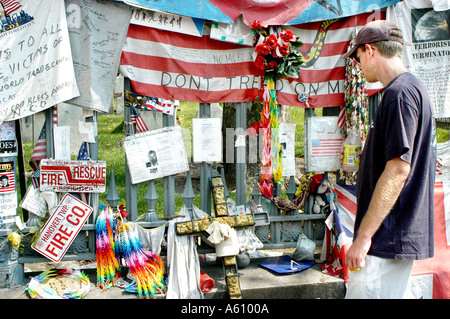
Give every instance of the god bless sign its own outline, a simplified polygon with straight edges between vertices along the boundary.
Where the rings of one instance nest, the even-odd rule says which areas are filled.
[[[42,229],[41,234],[38,240],[32,248],[41,254],[53,261],[58,263],[63,257],[91,213],[93,209],[88,205],[73,196],[67,193],[61,200],[57,208],[50,217]]]

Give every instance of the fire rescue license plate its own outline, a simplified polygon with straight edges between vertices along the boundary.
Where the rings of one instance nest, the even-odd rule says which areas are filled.
[[[74,160],[70,161],[66,160],[62,160],[42,159],[40,166],[40,191],[69,192],[94,193],[101,193],[106,191],[106,161],[98,161]]]
[[[57,263],[60,262],[63,257],[93,210],[90,206],[81,201],[70,194],[66,194],[61,200],[56,209],[50,217],[42,229],[38,240],[32,248],[49,259]]]

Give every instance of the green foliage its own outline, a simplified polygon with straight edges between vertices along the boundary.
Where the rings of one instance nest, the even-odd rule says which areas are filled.
[[[449,140],[449,129],[439,128],[437,128],[437,138],[436,136],[437,143],[441,143],[445,142]]]

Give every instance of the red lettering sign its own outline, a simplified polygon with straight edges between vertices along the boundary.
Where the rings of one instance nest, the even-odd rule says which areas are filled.
[[[85,161],[78,160],[74,161],[44,159],[41,161],[40,172],[40,191],[70,192],[97,193],[105,192],[106,188],[106,162],[102,161],[93,161],[89,160]]]
[[[81,201],[70,194],[66,194],[61,200],[57,208],[50,217],[42,229],[41,234],[37,242],[32,248],[41,254],[53,261],[58,263],[63,257],[93,210],[90,206]]]

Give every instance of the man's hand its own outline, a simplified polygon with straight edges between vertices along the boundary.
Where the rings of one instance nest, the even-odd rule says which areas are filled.
[[[359,269],[365,266],[365,258],[369,250],[371,245],[371,241],[364,241],[357,238],[350,247],[347,252],[345,262],[348,267],[352,271]]]

